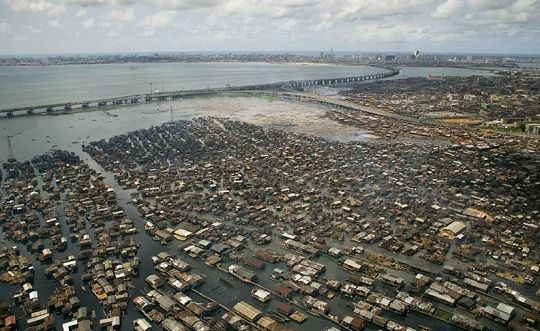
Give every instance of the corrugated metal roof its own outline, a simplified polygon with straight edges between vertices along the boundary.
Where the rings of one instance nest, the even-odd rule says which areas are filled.
[[[262,313],[254,307],[243,301],[239,302],[233,306],[233,310],[242,316],[246,318],[251,321],[253,321],[257,319]]]

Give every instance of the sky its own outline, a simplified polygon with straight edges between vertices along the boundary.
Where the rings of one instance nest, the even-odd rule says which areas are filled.
[[[540,0],[0,0],[0,54],[118,53],[123,52],[241,51],[344,51],[411,52],[417,49],[424,52],[540,54]]]

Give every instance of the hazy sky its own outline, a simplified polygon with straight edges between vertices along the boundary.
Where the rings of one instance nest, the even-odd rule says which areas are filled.
[[[0,54],[162,51],[312,50],[383,51],[410,51],[417,49],[426,52],[540,53],[540,0],[0,0]]]

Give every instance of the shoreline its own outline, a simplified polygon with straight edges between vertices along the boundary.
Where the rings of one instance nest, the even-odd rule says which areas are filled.
[[[369,67],[380,67],[373,64],[365,63],[332,62],[311,62],[303,61],[299,62],[289,61],[240,61],[228,60],[226,61],[166,61],[144,62],[115,62],[81,63],[62,63],[40,64],[17,64],[13,65],[7,64],[0,64],[0,68],[5,67],[25,68],[32,67],[49,67],[80,66],[105,65],[144,65],[149,64],[153,65],[166,64],[212,64],[216,63],[223,64],[271,64],[294,65],[332,66],[341,66],[358,67],[362,66]]]

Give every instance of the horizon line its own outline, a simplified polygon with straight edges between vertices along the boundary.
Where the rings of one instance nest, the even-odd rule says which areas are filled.
[[[195,55],[203,55],[203,53],[235,53],[239,54],[256,53],[275,53],[279,54],[294,53],[318,53],[323,52],[327,54],[331,52],[335,53],[346,53],[383,54],[412,54],[415,50],[407,51],[397,51],[387,50],[383,51],[363,50],[187,50],[183,51],[175,50],[162,50],[158,51],[121,51],[107,52],[78,52],[56,53],[1,53],[0,57],[15,57],[50,56],[81,55],[121,55],[128,54],[132,55],[145,54],[181,54],[183,53]],[[434,55],[466,55],[489,56],[496,56],[500,57],[507,56],[529,57],[540,58],[540,53],[519,53],[497,52],[461,52],[457,51],[453,52],[426,51],[419,54]]]

